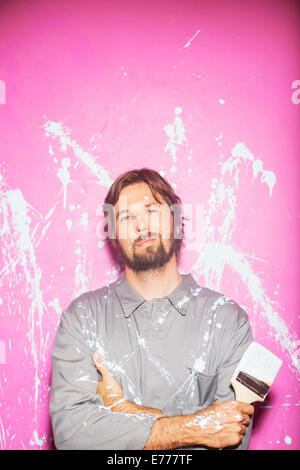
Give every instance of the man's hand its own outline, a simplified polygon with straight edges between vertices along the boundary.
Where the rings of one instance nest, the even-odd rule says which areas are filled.
[[[125,400],[123,390],[119,384],[110,373],[101,357],[98,353],[94,353],[93,358],[95,364],[102,377],[99,381],[97,389],[97,394],[101,396],[105,406],[110,408],[113,412],[121,412],[131,414],[148,414],[157,417],[162,416],[162,411],[138,405],[131,401]]]
[[[198,412],[195,415],[191,415],[192,419],[189,419],[185,426],[192,426],[195,432],[201,429],[201,437],[202,443],[206,446],[214,448],[222,448],[230,446],[236,446],[241,442],[246,431],[246,427],[250,421],[250,417],[254,411],[254,407],[248,404],[236,401],[230,401],[226,402],[217,402],[205,409]]]
[[[125,402],[123,390],[119,384],[110,373],[101,357],[98,353],[94,353],[93,358],[96,366],[102,377],[99,381],[97,389],[97,394],[101,396],[103,400],[104,406],[111,408],[112,411],[119,411],[114,407],[118,407],[118,404]]]

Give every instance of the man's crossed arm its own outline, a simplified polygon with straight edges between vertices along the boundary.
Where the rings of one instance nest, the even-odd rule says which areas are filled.
[[[96,366],[102,377],[99,381],[97,390],[97,394],[101,396],[105,406],[116,412],[131,414],[147,414],[157,418],[154,423],[149,437],[144,450],[151,450],[173,449],[186,446],[203,446],[220,449],[232,446],[236,446],[241,442],[246,431],[246,427],[250,421],[250,417],[254,411],[254,406],[237,401],[217,402],[210,406],[193,414],[179,416],[167,417],[163,416],[161,410],[151,408],[138,405],[131,401],[125,400],[123,391],[119,384],[110,373],[99,354],[95,353],[93,357]]]

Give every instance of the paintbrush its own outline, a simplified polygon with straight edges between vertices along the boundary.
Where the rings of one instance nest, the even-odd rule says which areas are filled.
[[[282,364],[282,360],[280,359],[267,349],[256,342],[252,342],[245,352],[236,369],[230,382],[234,389],[237,401],[248,403],[252,403],[258,401],[264,401],[265,398]]]

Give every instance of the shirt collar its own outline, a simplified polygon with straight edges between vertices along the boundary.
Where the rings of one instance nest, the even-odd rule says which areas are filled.
[[[175,308],[181,314],[185,316],[193,298],[202,289],[200,287],[191,274],[181,274],[182,280],[180,284],[166,297]],[[131,285],[126,278],[125,272],[124,270],[115,283],[115,291],[122,307],[125,317],[129,317],[136,309],[146,301]]]

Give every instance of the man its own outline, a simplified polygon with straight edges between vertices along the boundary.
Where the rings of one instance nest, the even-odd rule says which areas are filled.
[[[251,405],[235,401],[230,379],[241,357],[253,339],[246,313],[236,302],[213,290],[199,286],[190,274],[181,274],[177,266],[182,242],[183,224],[180,212],[180,199],[174,192],[170,184],[155,171],[143,168],[125,173],[114,182],[106,197],[104,206],[112,248],[117,251],[126,268],[119,278],[108,286],[81,295],[63,312],[53,348],[52,359],[53,368],[50,409],[56,447],[62,449],[173,449],[177,448],[218,449],[228,448],[247,449],[249,442],[253,409]]]

